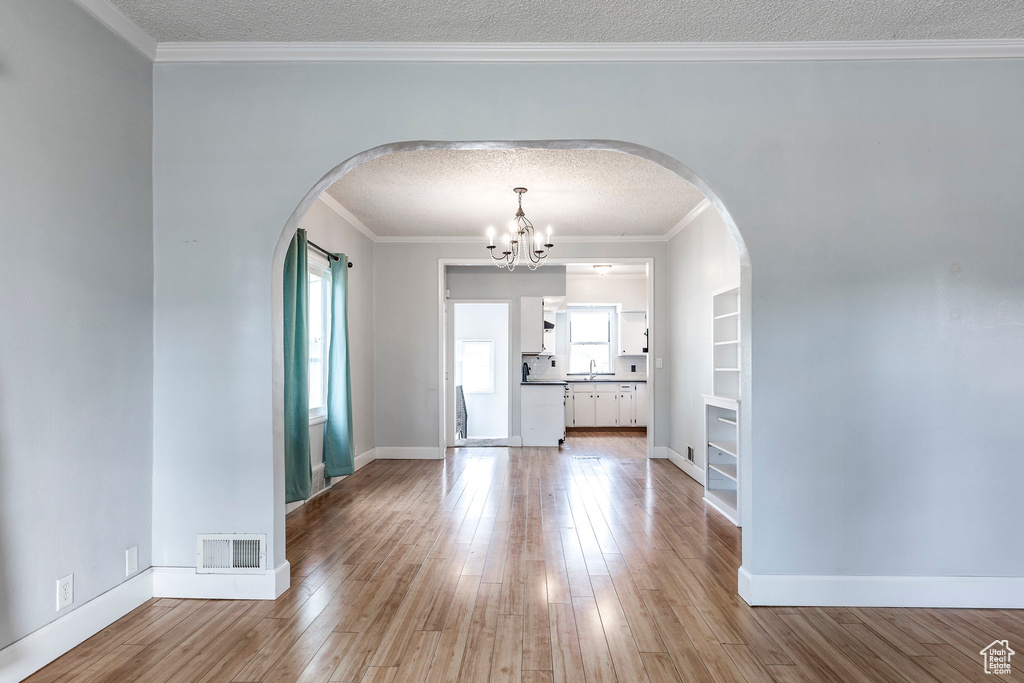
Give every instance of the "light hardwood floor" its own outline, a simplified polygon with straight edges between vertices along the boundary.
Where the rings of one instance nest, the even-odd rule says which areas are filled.
[[[1013,611],[825,608],[749,608],[735,593],[741,534],[737,529],[701,504],[702,487],[666,461],[647,461],[644,435],[597,431],[572,433],[564,449],[455,449],[442,461],[376,461],[287,517],[287,552],[292,568],[292,588],[275,602],[154,599],[34,675],[30,681],[225,681],[522,682],[805,681],[985,681],[979,650],[997,637],[1024,646],[1024,615]]]

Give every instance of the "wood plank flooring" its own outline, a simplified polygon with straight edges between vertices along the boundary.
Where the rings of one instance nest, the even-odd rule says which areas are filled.
[[[387,683],[494,682],[797,682],[840,681],[957,682],[986,680],[978,650],[999,637],[1024,647],[1024,615],[1020,611],[822,608],[749,608],[736,594],[740,531],[701,503],[702,487],[666,461],[647,461],[643,434],[596,431],[572,433],[563,449],[453,449],[443,461],[375,461],[287,517],[287,550],[293,586],[275,602],[153,599],[31,677],[31,681],[119,682],[212,681],[254,682],[335,681]]]

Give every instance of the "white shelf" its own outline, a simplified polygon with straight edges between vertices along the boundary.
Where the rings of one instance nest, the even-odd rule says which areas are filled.
[[[718,417],[718,420],[723,423],[735,426],[737,426],[737,421],[728,419],[723,417]]]
[[[739,340],[728,340],[726,341],[718,341],[713,344],[716,346],[734,345],[739,344]]]
[[[738,451],[737,446],[737,442],[731,441],[711,441],[708,445],[734,457],[738,457],[737,454]]]
[[[717,463],[710,463],[709,466],[711,469],[716,471],[728,478],[734,481],[738,480],[737,471],[737,465],[732,465]]]
[[[714,316],[714,320],[719,320],[739,316],[739,311]]]
[[[706,495],[713,497],[722,504],[734,511],[737,509],[737,495],[736,490],[728,489],[706,489]]]
[[[740,372],[740,368],[715,368],[715,371],[720,372]]]

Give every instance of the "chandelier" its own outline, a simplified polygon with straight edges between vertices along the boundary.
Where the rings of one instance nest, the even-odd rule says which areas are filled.
[[[489,243],[488,248],[491,257],[497,267],[513,271],[517,265],[524,264],[531,270],[537,269],[548,255],[549,251],[553,246],[551,242],[551,226],[547,228],[546,242],[540,232],[535,232],[532,222],[527,219],[522,208],[522,195],[527,192],[527,188],[517,187],[513,191],[518,194],[518,209],[503,238],[502,250],[496,256],[495,232],[493,227],[488,228]]]

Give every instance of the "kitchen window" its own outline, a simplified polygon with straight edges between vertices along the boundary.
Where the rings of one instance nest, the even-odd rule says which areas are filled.
[[[327,355],[329,351],[331,318],[331,272],[326,260],[310,252],[308,262],[308,311],[309,355],[308,377],[309,393],[309,412],[311,420],[321,419],[326,416],[328,369]]]
[[[615,309],[610,307],[606,308],[588,307],[586,308],[569,308],[568,313],[569,335],[569,374],[587,374],[591,372],[591,362],[592,360],[597,374],[611,374],[612,326]]]

